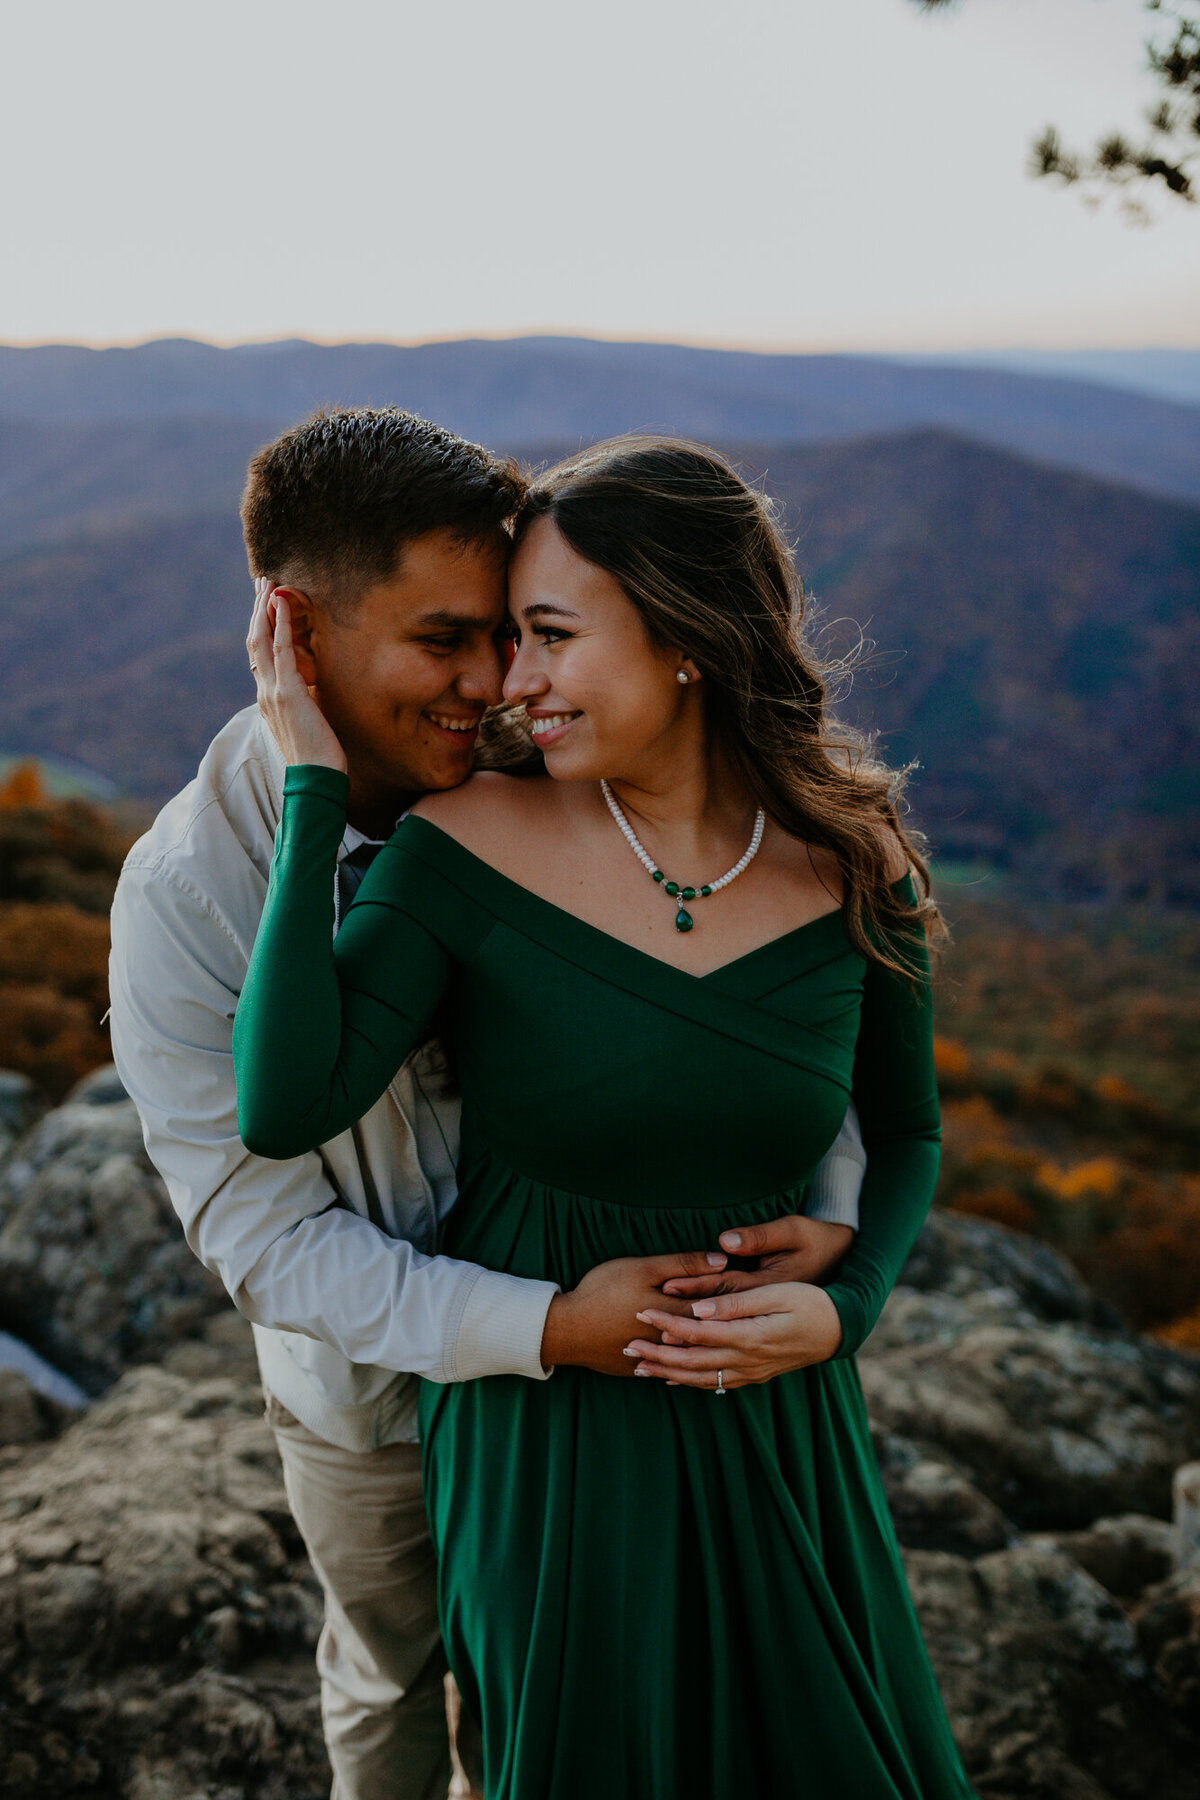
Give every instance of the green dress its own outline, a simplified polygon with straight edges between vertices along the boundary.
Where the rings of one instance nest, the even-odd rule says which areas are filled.
[[[346,1129],[375,1102],[438,1008],[447,1007],[464,1097],[459,1195],[441,1249],[455,1257],[568,1287],[606,1258],[712,1247],[720,1230],[802,1209],[806,1178],[835,1138],[852,1092],[869,1152],[856,1243],[829,1291],[843,1320],[844,1343],[834,1360],[717,1398],[713,1393],[562,1367],[541,1383],[514,1376],[422,1387],[421,1422],[429,1517],[439,1557],[441,1618],[451,1668],[484,1733],[486,1800],[969,1800],[970,1795],[914,1614],[873,1453],[854,1354],[875,1321],[930,1202],[941,1150],[927,980],[915,989],[854,950],[839,911],[822,916],[700,978],[682,972],[578,919],[497,872],[427,821],[408,818],[376,860],[332,945],[332,870],[345,822],[346,778],[326,769],[290,770],[268,901],[234,1028],[241,1124],[248,1146],[266,1156],[290,1157]]]

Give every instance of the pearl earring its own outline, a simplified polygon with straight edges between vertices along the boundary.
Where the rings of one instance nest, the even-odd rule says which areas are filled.
[[[687,685],[690,681],[690,677],[685,670],[680,669],[677,674],[677,680],[680,684]]]

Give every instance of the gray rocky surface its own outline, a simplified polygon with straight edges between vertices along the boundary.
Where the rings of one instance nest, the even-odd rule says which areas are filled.
[[[0,1169],[0,1325],[23,1339],[92,1394],[102,1393],[131,1363],[162,1357],[174,1343],[196,1336],[206,1318],[230,1307],[219,1281],[202,1268],[187,1247],[161,1181],[146,1157],[135,1107],[127,1099],[100,1104],[86,1098],[51,1111],[19,1140]]]
[[[1046,1529],[1080,1529],[1101,1516],[1127,1511],[1169,1517],[1173,1470],[1193,1457],[1200,1438],[1200,1361],[1138,1337],[1075,1324],[978,1322],[970,1302],[900,1293],[894,1300],[904,1331],[896,1338],[887,1322],[860,1369],[871,1417],[885,1428],[910,1439],[931,1456],[970,1472],[973,1483],[1019,1526]],[[960,1329],[948,1329],[947,1313],[961,1308]],[[929,1333],[919,1330],[919,1316],[928,1310]]]
[[[0,1069],[0,1163],[4,1159],[11,1147],[49,1108],[49,1100],[30,1078],[12,1070]]]
[[[8,1469],[0,1485],[0,1789],[11,1800],[71,1800],[74,1795],[117,1795],[134,1800],[233,1800],[314,1800],[328,1791],[312,1657],[321,1605],[287,1509],[275,1448],[254,1385],[225,1379],[193,1380],[142,1367],[132,1372],[49,1449]]]
[[[901,1282],[906,1288],[967,1300],[991,1293],[1005,1293],[1031,1316],[1048,1323],[1071,1321],[1119,1328],[1121,1320],[1110,1304],[1095,1295],[1070,1263],[1053,1248],[1028,1235],[985,1220],[937,1209],[931,1213],[905,1266]]]
[[[127,1093],[114,1066],[108,1065],[94,1070],[79,1080],[66,1096],[64,1104],[108,1105],[122,1103],[128,1099]]]
[[[1172,1800],[1195,1800],[1197,1738],[1154,1676],[1133,1624],[1107,1591],[1067,1555],[1051,1547],[1022,1543],[973,1560],[935,1551],[906,1551],[906,1571],[954,1732],[979,1800]]]
[[[1153,1585],[1164,1580],[1173,1572],[1176,1532],[1168,1521],[1137,1514],[1129,1514],[1096,1520],[1083,1531],[1037,1534],[1030,1541],[1061,1549],[1120,1600],[1136,1597]]]
[[[100,1078],[52,1114],[31,1118],[0,1171],[0,1307],[23,1307],[24,1334],[100,1396],[83,1416],[47,1407],[33,1390],[0,1372],[0,1792],[14,1800],[317,1800],[328,1792],[312,1660],[320,1601],[287,1510],[273,1443],[263,1420],[249,1329],[187,1253],[126,1101]],[[942,1214],[931,1219],[860,1363],[880,1468],[926,1641],[978,1800],[1193,1800],[1200,1757],[1200,1568],[1175,1566],[1171,1473],[1200,1457],[1200,1361],[1126,1332],[1059,1256],[999,1226]]]
[[[1180,1570],[1139,1594],[1129,1610],[1142,1651],[1177,1714],[1200,1736],[1200,1569],[1189,1567]]]
[[[0,1447],[30,1444],[50,1439],[58,1435],[70,1414],[37,1389],[24,1374],[14,1369],[0,1368]]]

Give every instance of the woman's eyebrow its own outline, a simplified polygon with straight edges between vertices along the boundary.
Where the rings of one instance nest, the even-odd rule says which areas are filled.
[[[577,618],[581,615],[568,608],[548,602],[535,602],[521,609],[523,618],[528,621],[538,616],[553,616],[571,618]]]

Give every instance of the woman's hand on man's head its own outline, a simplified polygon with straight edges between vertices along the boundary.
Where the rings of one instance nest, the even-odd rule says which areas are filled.
[[[256,598],[246,643],[251,671],[256,683],[258,707],[289,765],[320,765],[346,772],[347,760],[338,738],[320,710],[313,690],[307,685],[297,665],[289,601],[261,576],[255,582]]]

